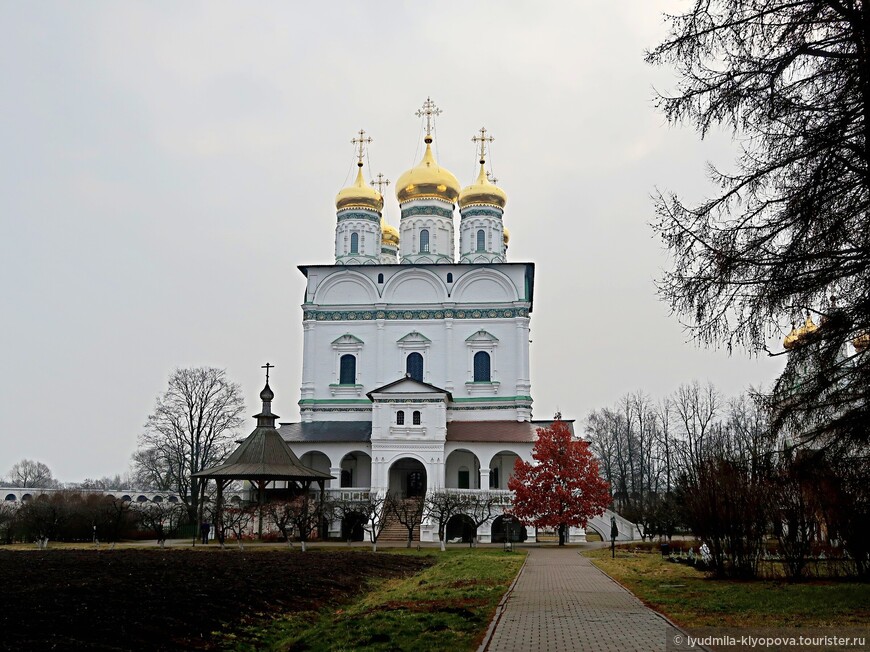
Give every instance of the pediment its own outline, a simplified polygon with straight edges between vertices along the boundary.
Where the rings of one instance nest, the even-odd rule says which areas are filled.
[[[365,343],[362,340],[351,334],[347,333],[335,339],[332,343],[333,346],[348,345],[361,345]]]
[[[464,341],[471,344],[476,343],[495,343],[499,342],[498,338],[485,330],[481,329],[470,336]]]
[[[402,344],[427,344],[431,343],[431,340],[417,331],[412,331],[397,340],[397,343]]]
[[[387,400],[390,396],[401,395],[414,395],[418,396],[427,394],[434,398],[435,396],[452,402],[452,395],[445,389],[408,377],[404,377],[371,391],[367,395],[372,401],[383,400]]]

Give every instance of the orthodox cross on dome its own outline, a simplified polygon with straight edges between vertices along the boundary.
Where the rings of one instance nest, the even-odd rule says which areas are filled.
[[[354,137],[351,142],[357,147],[358,151],[357,153],[358,157],[358,167],[363,167],[363,161],[365,154],[365,149],[367,145],[371,143],[373,139],[365,136],[366,132],[361,128],[358,133],[359,137]]]
[[[434,117],[441,114],[442,112],[428,96],[421,109],[417,110],[415,114],[418,117],[425,117],[426,138],[431,138],[431,134],[434,124]]]
[[[480,147],[479,152],[480,163],[483,164],[485,161],[486,147],[487,143],[491,143],[495,140],[493,136],[487,136],[487,130],[485,127],[481,127],[479,136],[472,136],[472,142],[479,143]]]
[[[266,384],[268,384],[269,380],[269,373],[271,368],[275,368],[275,365],[271,365],[268,361],[265,365],[260,367],[265,369],[266,371]]]
[[[383,173],[378,173],[376,180],[371,180],[370,185],[377,187],[379,193],[383,196],[384,189],[392,183],[389,179],[385,179]]]

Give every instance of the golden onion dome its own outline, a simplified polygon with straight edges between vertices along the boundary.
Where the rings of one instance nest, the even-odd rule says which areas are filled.
[[[464,188],[459,195],[458,203],[460,208],[472,205],[485,205],[496,206],[503,209],[506,203],[507,199],[506,193],[500,188],[489,181],[486,174],[484,166],[484,162],[481,158],[480,165],[480,171],[478,176],[474,183]]]
[[[371,210],[380,213],[383,207],[384,202],[381,194],[371,186],[365,183],[362,172],[362,164],[359,164],[358,174],[354,183],[350,186],[341,190],[336,197],[335,203],[337,211],[350,208],[359,208]]]
[[[439,166],[432,153],[431,148],[432,138],[427,136],[425,140],[426,144],[426,149],[420,164],[403,173],[398,180],[396,188],[396,194],[398,201],[402,203],[416,199],[435,198],[454,203],[459,195],[460,185],[455,176],[445,168]]]
[[[507,246],[509,242],[510,238],[510,234],[509,230],[505,227],[503,229],[503,242],[505,246]]]
[[[818,330],[818,326],[813,321],[811,316],[807,316],[804,325],[798,328],[793,327],[790,333],[784,338],[783,345],[785,349],[790,350],[800,343],[805,338]]]
[[[390,225],[385,220],[381,220],[382,240],[382,244],[397,246],[399,245],[399,230]]]
[[[852,343],[857,353],[861,353],[870,348],[870,332],[865,332],[860,334],[852,340]]]

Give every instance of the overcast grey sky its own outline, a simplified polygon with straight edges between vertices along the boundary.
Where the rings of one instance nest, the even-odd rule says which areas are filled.
[[[536,291],[532,325],[532,385],[535,418],[548,418],[557,409],[577,419],[637,388],[659,398],[692,379],[711,380],[729,395],[775,378],[783,362],[698,349],[655,295],[653,280],[669,262],[648,226],[656,186],[700,199],[709,187],[703,172],[707,160],[729,168],[734,152],[729,138],[701,140],[691,130],[669,127],[652,105],[653,88],[672,85],[672,73],[645,65],[642,53],[666,34],[660,13],[686,5],[672,0],[525,2],[27,2],[0,0],[0,295],[2,299],[2,373],[0,377],[0,477],[22,456],[42,460],[65,482],[125,471],[142,425],[174,367],[208,365],[224,368],[241,385],[253,415],[266,361],[274,363],[275,408],[284,421],[298,418],[303,278],[296,266],[333,262],[334,195],[351,181],[353,135],[362,127],[371,135],[370,169],[395,180],[420,154],[420,123],[413,113],[429,95],[444,110],[437,122],[436,157],[466,185],[476,177],[476,154],[470,137],[483,125],[493,134],[492,169],[509,197],[504,220],[512,235],[509,260],[536,262]],[[398,226],[398,206],[391,188],[384,208],[387,221]]]

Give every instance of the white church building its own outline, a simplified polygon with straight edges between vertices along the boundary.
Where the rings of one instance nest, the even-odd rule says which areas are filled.
[[[409,497],[440,489],[500,492],[507,508],[511,498],[506,486],[516,459],[530,460],[537,429],[553,421],[533,421],[529,355],[529,326],[533,309],[535,268],[532,262],[508,262],[509,233],[504,224],[506,193],[487,178],[485,156],[489,136],[483,128],[478,135],[480,174],[464,189],[453,174],[438,164],[432,153],[432,118],[439,112],[428,99],[421,112],[426,124],[425,151],[419,164],[402,174],[395,186],[401,214],[398,230],[386,223],[382,214],[384,181],[367,184],[363,178],[364,131],[357,140],[359,167],[355,182],[336,196],[335,264],[299,266],[307,281],[302,307],[304,339],[299,423],[280,423],[279,432],[305,465],[334,475],[329,491],[352,497],[356,492],[395,492]],[[499,541],[500,518],[477,530],[480,542]],[[420,530],[421,541],[437,540],[434,524],[424,522]],[[583,529],[571,529],[570,541],[586,540]],[[529,540],[536,538],[534,527],[526,529]]]

